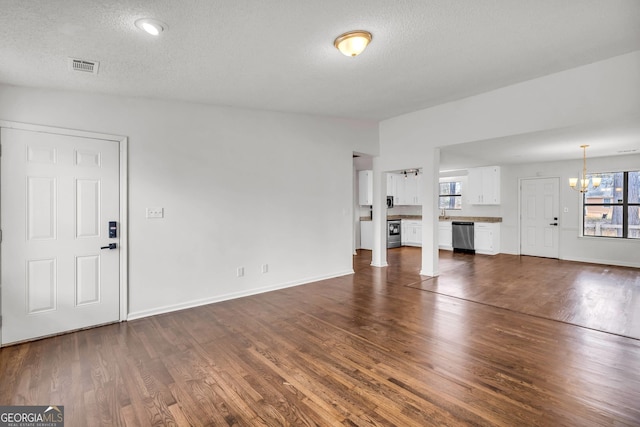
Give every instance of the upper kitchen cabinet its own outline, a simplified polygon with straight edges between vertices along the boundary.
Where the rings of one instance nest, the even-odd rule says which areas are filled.
[[[423,174],[412,172],[405,174],[394,174],[396,194],[394,196],[394,204],[399,205],[421,205],[422,203],[421,197],[422,175]]]
[[[476,205],[498,205],[501,203],[500,190],[501,181],[500,180],[500,167],[494,166],[468,169],[468,199],[471,204]]]
[[[373,170],[363,170],[358,172],[359,182],[359,205],[364,206],[373,204]]]
[[[397,186],[398,174],[392,173],[388,173],[386,174],[387,186],[387,196],[394,197],[394,203],[396,203],[397,191]]]

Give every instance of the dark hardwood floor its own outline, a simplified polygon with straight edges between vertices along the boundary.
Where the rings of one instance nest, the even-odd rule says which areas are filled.
[[[587,426],[640,425],[640,341],[551,319],[519,311],[521,307],[556,305],[549,313],[582,312],[570,306],[582,303],[577,296],[557,301],[554,293],[540,303],[535,292],[522,292],[523,300],[517,302],[517,282],[537,287],[532,271],[557,269],[552,284],[573,287],[563,264],[541,266],[518,257],[499,259],[500,268],[482,267],[483,257],[468,258],[443,253],[441,277],[436,280],[419,276],[420,249],[404,248],[389,251],[390,268],[370,268],[370,252],[364,251],[354,258],[354,275],[162,315],[73,333],[0,349],[0,405],[64,404],[67,426],[158,425],[269,425],[429,426],[434,425],[515,426]],[[609,268],[606,274],[587,279],[593,288],[621,282],[628,293],[638,270]],[[631,313],[619,313],[604,323],[632,325]],[[519,268],[523,277],[513,274],[514,284],[500,284],[506,270]],[[485,280],[486,274],[496,274],[495,281]],[[629,303],[620,309],[638,309]],[[490,286],[498,284],[493,296]]]
[[[440,276],[436,278],[423,277],[421,281],[410,286],[426,290],[545,318],[630,337],[640,339],[640,269],[573,262],[554,259],[500,254],[496,256],[472,255],[440,251]]]

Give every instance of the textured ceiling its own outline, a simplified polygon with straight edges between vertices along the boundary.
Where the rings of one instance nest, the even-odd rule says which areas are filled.
[[[275,0],[112,0],[108,1],[70,0],[0,0],[0,83],[181,100],[251,108],[380,120],[640,49],[640,0]],[[347,58],[333,48],[333,39],[344,31],[366,29],[374,35],[370,47],[358,58]],[[135,28],[134,20],[147,17],[167,22],[169,29],[156,39]],[[70,57],[100,61],[98,76],[69,72],[66,59]]]

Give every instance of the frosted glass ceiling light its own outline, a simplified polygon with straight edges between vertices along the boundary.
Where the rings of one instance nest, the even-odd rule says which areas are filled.
[[[346,56],[355,57],[364,51],[372,39],[371,33],[364,31],[353,31],[342,34],[334,40],[334,46],[342,53]]]
[[[146,18],[142,19],[135,20],[135,26],[153,36],[158,36],[162,32],[168,28],[167,24],[157,20]]]

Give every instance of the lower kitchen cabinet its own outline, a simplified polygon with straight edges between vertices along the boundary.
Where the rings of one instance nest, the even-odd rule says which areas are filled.
[[[360,221],[360,249],[372,250],[373,244],[373,221]]]
[[[476,253],[491,255],[497,255],[500,251],[500,223],[482,223],[476,222],[474,225],[474,244]]]
[[[439,240],[439,248],[446,250],[453,250],[452,245],[452,223],[449,221],[440,221],[439,224],[439,232],[438,236]]]
[[[422,246],[422,221],[416,220],[406,220],[402,219],[401,222],[401,241],[403,246]]]

